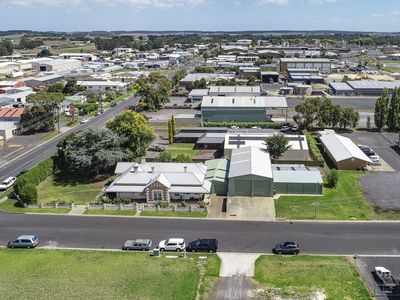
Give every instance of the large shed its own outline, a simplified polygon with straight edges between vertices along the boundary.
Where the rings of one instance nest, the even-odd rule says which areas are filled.
[[[269,153],[257,147],[243,147],[245,148],[233,149],[232,154],[229,175],[228,196],[232,197],[236,196],[259,197],[273,197],[273,176],[270,157]]]
[[[205,162],[207,168],[206,175],[206,179],[211,182],[211,193],[215,193],[217,195],[227,195],[229,165],[228,160],[224,159],[217,159],[213,160],[209,160]]]
[[[320,139],[324,147],[326,153],[335,165],[337,169],[348,170],[359,170],[365,168],[371,161],[359,148],[352,140],[346,137],[340,135],[334,134],[329,134],[325,135],[321,135]]]

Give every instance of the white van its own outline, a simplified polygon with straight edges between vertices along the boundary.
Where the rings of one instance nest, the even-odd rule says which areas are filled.
[[[162,240],[159,244],[158,249],[159,247],[160,251],[174,251],[178,252],[183,251],[186,247],[186,245],[184,239],[180,238],[171,238],[167,240]]]
[[[9,177],[0,184],[0,191],[5,190],[12,186],[14,183],[16,179],[15,177]]]

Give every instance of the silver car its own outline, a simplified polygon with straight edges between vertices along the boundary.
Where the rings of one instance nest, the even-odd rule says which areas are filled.
[[[8,242],[7,247],[10,248],[34,248],[39,244],[39,240],[37,236],[33,235],[21,235],[23,236],[19,236],[16,240]]]
[[[152,245],[152,241],[149,239],[137,239],[135,240],[127,240],[122,247],[122,250],[137,250],[146,251],[150,250],[150,249]]]

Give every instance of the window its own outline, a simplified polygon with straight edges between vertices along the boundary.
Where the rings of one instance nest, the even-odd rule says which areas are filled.
[[[161,201],[162,199],[162,190],[154,190],[153,193],[153,200],[156,201]]]

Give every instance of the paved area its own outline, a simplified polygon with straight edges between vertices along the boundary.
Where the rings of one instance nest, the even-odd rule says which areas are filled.
[[[275,210],[274,201],[272,197],[228,197],[227,206],[227,218],[231,219],[242,220],[265,221],[271,221],[275,220]]]
[[[226,209],[227,201],[227,197],[223,196],[221,196],[211,195],[209,204],[208,209],[208,217],[211,218],[227,218],[227,207]]]
[[[71,209],[68,213],[68,215],[83,215],[86,210],[86,206],[84,205],[75,205],[73,209]]]
[[[212,293],[210,297],[211,300],[245,300],[250,299],[249,294],[252,289],[252,285],[246,277],[247,276],[235,276],[229,277],[220,278],[214,287]]]
[[[231,253],[219,252],[218,255],[222,260],[222,264],[220,273],[220,277],[227,277],[243,275],[249,277],[254,277],[254,266],[256,259],[261,255],[258,253]]]

